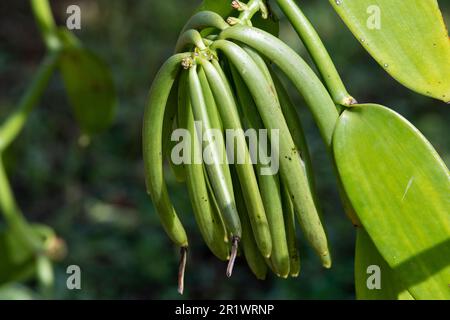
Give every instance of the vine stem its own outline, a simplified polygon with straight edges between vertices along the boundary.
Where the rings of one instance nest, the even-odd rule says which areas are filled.
[[[301,10],[294,0],[276,0],[277,4],[289,20],[307,49],[315,64],[335,103],[340,105],[347,106],[357,103],[355,99],[349,94],[328,52],[318,34],[310,22]]]
[[[252,17],[259,11],[261,10],[262,6],[266,7],[262,0],[251,0],[246,4],[246,9],[242,11],[238,18],[242,23],[247,25],[252,26],[251,21]]]
[[[59,50],[63,46],[57,34],[57,27],[53,17],[50,5],[48,0],[30,0],[31,6],[37,23],[43,39],[46,45],[47,49],[51,51],[55,51]]]
[[[349,106],[358,103],[348,92],[326,48],[316,30],[301,10],[294,0],[276,0],[277,4],[289,20],[304,44],[313,60],[335,104],[340,115],[345,109],[343,106]],[[362,226],[353,208],[347,195],[344,190],[335,166],[333,161],[333,168],[338,178],[338,190],[345,212],[355,227]],[[332,159],[331,148],[332,150],[331,140],[325,141],[328,151]],[[334,128],[338,119],[333,123],[323,124]],[[316,121],[320,122],[321,118]]]
[[[21,131],[31,111],[47,86],[58,60],[59,56],[59,52],[50,52],[44,59],[30,85],[20,101],[17,110],[12,113],[2,125],[0,128],[0,152],[3,152],[16,138]]]
[[[0,207],[7,222],[11,229],[18,237],[22,241],[24,245],[32,251],[38,254],[44,250],[43,243],[40,239],[37,234],[35,234],[26,221],[16,202],[8,179],[1,155],[0,156]]]

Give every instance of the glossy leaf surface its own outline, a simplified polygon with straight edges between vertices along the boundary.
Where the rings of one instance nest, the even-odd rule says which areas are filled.
[[[333,139],[333,149],[336,165],[345,190],[359,218],[382,256],[409,289],[415,299],[450,299],[450,207],[450,181],[448,169],[428,141],[408,121],[386,107],[375,105],[359,105],[348,109],[339,118]]]

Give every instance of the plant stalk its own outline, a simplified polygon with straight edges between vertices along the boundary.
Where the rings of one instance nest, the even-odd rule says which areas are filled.
[[[0,128],[0,208],[8,224],[18,235],[20,239],[23,239],[25,245],[33,251],[37,253],[41,252],[43,248],[42,242],[29,226],[17,204],[12,191],[3,162],[3,153],[7,148],[17,137],[22,130],[27,119],[31,111],[41,96],[49,81],[58,59],[59,53],[55,52],[51,52],[44,59],[31,84],[23,96],[16,111],[10,115]]]
[[[356,101],[348,92],[328,52],[315,29],[310,22],[297,5],[294,0],[275,0],[283,12],[291,23],[301,39],[312,58],[335,103],[344,106],[348,106],[356,103]]]
[[[241,12],[241,13],[238,18],[241,22],[242,23],[247,25],[252,26],[251,21],[252,17],[259,11],[261,10],[261,5],[265,5],[262,0],[250,0],[247,4],[247,8]]]
[[[14,197],[6,172],[3,162],[2,156],[0,153],[0,208],[6,221],[15,234],[17,235],[29,249],[38,254],[44,250],[43,243],[35,232],[30,227],[19,208]]]
[[[18,107],[5,121],[0,128],[0,152],[4,151],[16,138],[22,130],[27,119],[31,111],[47,86],[56,65],[59,55],[57,52],[50,52],[44,59],[30,85],[19,103]]]

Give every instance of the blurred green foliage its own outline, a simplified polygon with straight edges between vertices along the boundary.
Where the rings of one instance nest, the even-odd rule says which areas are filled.
[[[117,117],[112,128],[104,133],[88,138],[82,135],[73,119],[59,74],[54,78],[19,139],[8,152],[5,160],[18,201],[29,221],[50,224],[68,244],[68,256],[56,266],[56,282],[55,299],[156,299],[179,298],[176,289],[176,278],[178,253],[164,234],[144,186],[140,131],[142,114],[148,89],[154,76],[162,62],[171,55],[178,33],[200,1],[172,0],[109,1],[105,0],[64,1],[51,1],[59,25],[65,23],[67,5],[79,4],[82,14],[82,29],[75,32],[85,45],[101,56],[112,68],[120,99]],[[232,279],[225,278],[225,264],[216,260],[202,242],[194,222],[186,190],[169,174],[170,193],[186,225],[191,240],[184,298],[311,299],[354,299],[353,276],[354,230],[341,209],[331,165],[311,117],[296,93],[290,89],[301,111],[316,171],[319,194],[334,255],[334,267],[330,270],[322,269],[318,260],[301,241],[302,271],[298,279],[281,280],[271,276],[265,281],[256,280],[242,261],[238,260]],[[432,143],[448,165],[450,161],[450,108],[442,103],[416,94],[399,85],[381,69],[356,41],[326,1],[302,0],[300,4],[321,35],[351,93],[361,102],[376,102],[389,106],[409,119]],[[0,6],[0,121],[12,110],[44,54],[45,48],[41,41],[27,1],[4,2]],[[34,298],[36,284],[32,282],[0,288],[0,298]],[[310,62],[305,50],[290,25],[282,18],[280,36]],[[80,265],[82,271],[81,290],[66,289],[66,267],[72,264]],[[450,2],[439,1],[446,20],[450,23]]]

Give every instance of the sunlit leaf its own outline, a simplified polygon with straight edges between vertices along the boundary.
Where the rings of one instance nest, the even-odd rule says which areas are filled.
[[[363,228],[358,228],[357,233],[355,256],[355,286],[357,299],[362,300],[412,300],[413,298],[403,284],[401,278],[394,274],[394,272],[379,253],[369,236]]]
[[[389,109],[378,105],[360,105],[345,110],[338,121],[333,140],[333,149],[336,165],[345,190],[359,218],[382,256],[407,287],[415,299],[450,299],[450,205],[450,177],[448,169],[428,141],[408,121]]]
[[[329,0],[334,8],[355,36],[364,47],[390,75],[407,87],[417,92],[450,103],[450,42],[447,30],[436,0]]]

